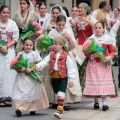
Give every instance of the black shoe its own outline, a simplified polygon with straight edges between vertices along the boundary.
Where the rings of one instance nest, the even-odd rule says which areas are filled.
[[[104,106],[103,106],[102,110],[105,111],[109,109],[109,107],[110,106],[106,105]]]
[[[18,108],[16,111],[17,112],[15,112],[18,117],[21,117],[22,113]]]
[[[99,109],[99,103],[95,103],[94,105],[94,109]]]
[[[69,105],[65,105],[67,106],[64,106],[64,110],[69,111],[70,110],[70,106]]]
[[[35,115],[35,111],[30,111],[30,115]]]
[[[57,109],[58,105],[56,104],[52,104],[52,108],[53,108]]]

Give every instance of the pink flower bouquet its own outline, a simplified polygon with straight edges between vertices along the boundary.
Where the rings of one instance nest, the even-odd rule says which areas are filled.
[[[28,59],[29,58],[25,58],[21,55],[16,57],[12,60],[12,61],[10,65],[11,69],[13,69],[17,71],[21,69],[22,69],[22,67],[28,68],[32,68],[36,65],[34,64],[38,64],[36,63],[38,62],[34,63],[29,64]],[[29,73],[28,74],[28,75],[39,83],[41,84],[42,82],[42,77],[41,79],[42,75],[39,75],[41,74],[33,70]]]
[[[99,56],[99,57],[103,62],[105,59],[105,57],[102,52],[105,52],[107,50],[100,45],[100,44],[95,41],[95,39],[91,38],[93,39],[89,39],[84,42],[83,47],[83,52],[94,53],[96,53],[97,52]],[[110,62],[107,62],[108,65],[110,65]]]

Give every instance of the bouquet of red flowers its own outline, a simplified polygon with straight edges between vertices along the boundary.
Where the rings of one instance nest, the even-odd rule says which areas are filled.
[[[28,59],[29,58],[24,58],[21,54],[20,56],[16,56],[12,61],[10,65],[11,69],[13,69],[17,71],[21,69],[23,68],[21,67],[29,68],[33,68],[34,65],[38,63],[36,62],[37,63],[33,63],[29,64]],[[41,74],[33,70],[29,73],[28,74],[29,76],[41,84],[42,82],[42,77],[41,79],[42,75],[39,75]]]

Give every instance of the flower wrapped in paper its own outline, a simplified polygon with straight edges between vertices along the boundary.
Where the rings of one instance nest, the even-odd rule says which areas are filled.
[[[48,47],[53,45],[53,39],[48,36],[46,32],[43,36],[43,33],[42,35],[38,37],[38,41],[37,45],[39,49],[41,49],[44,53],[46,51]]]
[[[4,46],[8,44],[8,41],[0,40],[0,49],[3,45]],[[6,51],[2,52],[5,56],[8,52],[8,50],[4,50]]]
[[[91,39],[86,40],[83,45],[83,52],[94,53],[98,53],[100,59],[103,61],[105,60],[105,56],[103,54],[104,51],[105,53],[106,49],[101,46],[100,42],[96,42],[95,39],[91,38]],[[105,62],[109,65],[110,65],[110,62]]]
[[[20,35],[20,39],[23,40],[24,40],[29,37],[33,37],[37,38],[38,37],[40,33],[38,33],[38,31],[42,33],[43,32],[42,29],[41,25],[39,23],[35,22],[30,22],[32,23],[28,26],[27,30],[21,32],[23,33]]]
[[[42,75],[39,74],[41,73],[36,72],[34,69],[35,64],[39,63],[38,62],[34,63],[30,63],[29,65],[28,58],[24,58],[21,54],[20,56],[16,56],[12,61],[10,65],[11,69],[13,69],[17,71],[21,69],[23,68],[21,67],[25,67],[27,69],[28,68],[32,68],[33,69],[30,73],[26,74],[28,75],[39,83],[41,84],[42,82],[42,77],[41,79]]]

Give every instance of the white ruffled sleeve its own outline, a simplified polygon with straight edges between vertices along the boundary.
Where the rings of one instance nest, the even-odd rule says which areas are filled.
[[[69,55],[68,54],[66,62],[67,68],[67,74],[70,81],[70,82],[74,82],[74,81],[76,77],[76,69]]]

